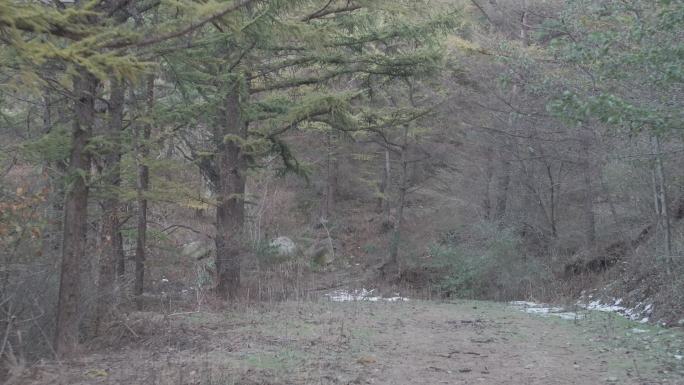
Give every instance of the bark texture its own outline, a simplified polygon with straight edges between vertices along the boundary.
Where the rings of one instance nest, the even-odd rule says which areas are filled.
[[[241,238],[244,222],[245,212],[244,208],[245,176],[247,165],[245,157],[240,145],[239,141],[246,138],[247,126],[241,115],[241,102],[240,82],[234,82],[228,88],[220,118],[215,128],[214,138],[216,142],[217,151],[216,158],[217,180],[215,184],[215,189],[217,194],[216,227],[217,232],[215,239],[216,246],[217,292],[218,296],[224,299],[233,299],[237,297],[240,285],[241,249]]]
[[[80,295],[81,267],[86,245],[88,207],[87,206],[89,191],[86,176],[90,168],[91,156],[86,146],[91,138],[95,116],[94,102],[96,89],[98,82],[94,76],[83,69],[80,76],[74,78],[74,122],[72,130],[72,139],[69,162],[67,170],[71,181],[66,192],[64,212],[62,254],[59,295],[57,311],[55,341],[54,346],[56,353],[60,356],[65,356],[73,352],[78,347],[80,315],[79,311]]]
[[[144,283],[146,252],[147,218],[148,201],[146,195],[149,188],[149,168],[145,162],[149,154],[149,149],[148,145],[151,133],[151,125],[148,123],[138,125],[137,141],[137,159],[138,167],[137,184],[136,188],[137,192],[137,203],[138,207],[137,218],[137,237],[136,242],[135,265],[134,295],[137,299],[137,305],[139,309],[142,307],[141,298],[144,288]],[[154,75],[148,75],[146,83],[146,93],[145,97],[147,114],[150,114],[154,104]]]
[[[120,171],[121,149],[120,138],[123,127],[123,113],[125,89],[122,83],[116,80],[111,80],[111,94],[109,102],[109,115],[107,136],[111,144],[111,148],[104,157],[103,168],[105,173],[104,180],[109,195],[101,202],[103,210],[101,248],[98,276],[98,300],[94,325],[95,335],[99,334],[101,324],[106,318],[114,301],[117,265],[123,258],[123,252],[121,238],[119,213],[120,209],[120,201],[118,193],[121,178]]]

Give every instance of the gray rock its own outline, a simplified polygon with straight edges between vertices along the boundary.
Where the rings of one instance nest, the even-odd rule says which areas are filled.
[[[195,241],[184,244],[181,251],[182,256],[196,260],[200,260],[211,256],[215,250],[215,246],[214,242],[210,241],[203,241]]]
[[[296,244],[289,238],[285,236],[281,236],[274,239],[270,242],[270,246],[274,249],[277,255],[282,256],[291,256],[295,253],[296,249]]]

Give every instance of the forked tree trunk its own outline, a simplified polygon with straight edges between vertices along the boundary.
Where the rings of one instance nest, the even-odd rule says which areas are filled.
[[[94,325],[95,335],[99,334],[101,323],[107,316],[114,301],[114,296],[117,264],[122,259],[123,251],[121,247],[120,218],[119,220],[120,203],[118,192],[120,184],[121,134],[123,126],[123,112],[125,91],[124,84],[116,79],[111,79],[111,93],[109,103],[109,113],[107,137],[111,144],[111,149],[104,157],[104,180],[108,196],[102,201],[103,214],[101,248],[98,277],[98,300]]]
[[[218,182],[215,187],[217,195],[216,226],[217,233],[215,239],[216,247],[217,293],[220,298],[227,299],[233,299],[237,297],[240,285],[241,251],[241,237],[244,224],[244,201],[246,168],[247,164],[238,140],[246,138],[247,126],[241,115],[241,85],[237,81],[230,85],[214,133],[214,138],[217,147],[216,162],[216,167],[218,171]]]
[[[86,180],[86,176],[90,168],[91,156],[87,148],[88,143],[91,138],[95,116],[94,103],[96,90],[98,82],[96,78],[85,70],[81,68],[81,75],[74,77],[74,114],[70,155],[70,160],[67,170],[71,181],[66,192],[64,211],[62,255],[59,294],[57,310],[55,339],[54,348],[58,356],[64,356],[73,352],[78,345],[80,317],[79,310],[80,296],[81,268],[86,246],[88,203],[89,188]]]
[[[138,124],[137,141],[137,160],[138,166],[137,184],[136,189],[138,210],[137,217],[137,237],[136,242],[135,265],[134,293],[138,310],[142,307],[142,297],[144,286],[146,251],[147,213],[148,201],[146,194],[149,188],[149,169],[146,163],[147,158],[149,154],[149,142],[151,131],[151,124],[147,123]],[[149,119],[154,103],[154,82],[155,76],[153,74],[147,76],[145,101],[147,102],[145,107]]]

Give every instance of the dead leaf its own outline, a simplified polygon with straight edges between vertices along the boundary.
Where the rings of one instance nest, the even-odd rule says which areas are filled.
[[[368,365],[376,363],[377,361],[374,357],[368,356],[362,356],[364,357],[360,357],[357,361],[357,363],[364,365]]]
[[[88,377],[93,378],[103,377],[107,377],[108,375],[107,371],[106,371],[102,369],[90,369],[84,374]]]

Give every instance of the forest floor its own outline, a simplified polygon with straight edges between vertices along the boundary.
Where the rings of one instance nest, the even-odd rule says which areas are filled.
[[[44,362],[26,369],[10,383],[17,384],[390,384],[684,384],[683,331],[634,323],[614,314],[587,312],[580,321],[528,314],[507,304],[471,301],[437,302],[415,300],[390,302],[384,301],[333,302],[322,298],[318,301],[290,302],[243,306],[220,312],[180,313],[176,314],[134,313],[124,322],[112,326],[107,337],[92,342],[78,359],[68,362]]]

